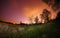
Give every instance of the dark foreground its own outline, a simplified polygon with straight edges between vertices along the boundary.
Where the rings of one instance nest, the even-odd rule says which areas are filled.
[[[60,30],[58,25],[56,26],[56,24],[55,23],[46,23],[46,24],[36,25],[34,26],[34,25],[32,25],[31,26],[29,25],[29,26],[22,27],[20,25],[8,25],[8,24],[0,24],[0,38],[59,38],[60,37],[59,34],[60,34]],[[57,26],[58,26],[58,27]]]

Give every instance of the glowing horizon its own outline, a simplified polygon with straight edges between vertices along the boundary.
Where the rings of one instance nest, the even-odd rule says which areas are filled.
[[[33,16],[33,17],[37,16],[42,13],[43,9],[48,9],[51,13],[51,20],[52,19],[54,19],[54,16],[55,18],[57,13],[52,13],[53,12],[54,12],[49,6],[40,0],[27,0],[29,1],[25,0],[24,1],[18,0],[19,1],[15,0],[8,0],[10,1],[5,0],[7,1],[2,1],[1,5],[2,3],[1,8],[2,9],[0,17],[2,17],[1,20],[2,20],[14,23],[18,23],[18,24],[22,21],[24,23],[29,23],[29,19],[28,18]]]

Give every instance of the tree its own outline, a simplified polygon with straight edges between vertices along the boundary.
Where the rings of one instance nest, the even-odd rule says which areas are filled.
[[[44,9],[43,12],[41,19],[42,17],[45,21],[46,22],[50,21],[49,20],[49,17],[50,11],[49,11],[46,9]]]
[[[54,0],[54,4],[50,7],[55,11],[60,9],[60,0]]]
[[[57,10],[59,10],[60,6],[59,8],[60,4],[60,0],[41,0],[49,6],[51,6],[52,9],[56,11]]]
[[[44,18],[43,14],[40,14],[40,20],[41,18],[40,23],[44,23]]]
[[[60,24],[60,10],[57,15],[57,18],[54,20],[59,21]]]
[[[14,23],[4,21],[0,20],[1,23],[12,24]]]
[[[38,16],[36,16],[35,19],[35,23],[37,24],[39,20]]]
[[[56,29],[60,30],[60,10],[57,15],[56,19],[53,20],[54,25],[56,28]]]
[[[41,0],[44,2],[49,5],[52,3],[49,4],[50,1],[51,3],[51,0]]]
[[[32,25],[33,22],[33,18],[31,17],[29,17],[29,20]]]

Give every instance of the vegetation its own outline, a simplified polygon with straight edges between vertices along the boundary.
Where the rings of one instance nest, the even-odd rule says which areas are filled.
[[[40,24],[36,24],[38,21],[37,16],[35,21],[37,22],[34,24],[23,24],[25,23],[17,24],[13,24],[1,21],[0,22],[0,38],[59,38],[60,36],[59,37],[60,31],[60,13],[59,11],[57,18],[54,20],[47,23],[42,24],[38,23]]]
[[[55,27],[53,23],[46,23],[48,24],[43,24],[39,25],[35,24],[37,25],[33,25],[29,26],[31,25],[24,27],[19,26],[21,25],[10,25],[10,26],[6,24],[0,24],[0,38],[57,38],[58,36],[59,33],[60,35],[60,31],[57,29]]]
[[[59,7],[60,3],[60,0],[41,0],[49,6],[55,11],[60,9],[60,5]]]

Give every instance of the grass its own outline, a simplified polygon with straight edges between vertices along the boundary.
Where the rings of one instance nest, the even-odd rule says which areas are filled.
[[[58,34],[59,33],[60,33],[54,26],[52,23],[45,23],[47,24],[35,25],[34,27],[34,25],[26,27],[18,27],[20,26],[14,27],[7,26],[3,26],[0,24],[1,29],[0,27],[0,37],[3,38],[57,38]],[[4,24],[3,23],[3,25],[4,25]],[[3,29],[2,30],[2,28],[3,28]],[[8,28],[8,29],[7,30],[7,28]]]

